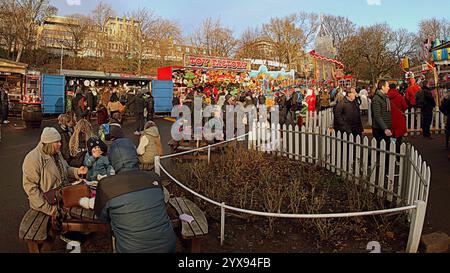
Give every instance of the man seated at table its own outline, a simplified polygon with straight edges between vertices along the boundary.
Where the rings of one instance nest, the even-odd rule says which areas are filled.
[[[176,238],[169,218],[166,211],[163,189],[159,181],[159,177],[153,172],[139,171],[139,161],[135,146],[131,140],[126,138],[119,138],[111,144],[109,158],[112,165],[116,171],[117,175],[105,178],[99,182],[95,204],[95,214],[102,220],[110,222],[116,239],[116,248],[118,253],[174,253],[176,248]]]

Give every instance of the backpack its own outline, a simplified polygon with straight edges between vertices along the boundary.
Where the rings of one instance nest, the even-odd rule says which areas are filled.
[[[423,90],[421,90],[417,92],[415,96],[416,102],[416,106],[420,108],[423,108],[425,104],[425,94]]]

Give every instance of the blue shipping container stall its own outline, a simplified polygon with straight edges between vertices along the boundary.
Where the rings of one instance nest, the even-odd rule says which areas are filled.
[[[43,106],[42,104],[44,114],[61,114],[65,112],[65,76],[42,75],[42,94]]]
[[[155,113],[170,113],[172,110],[173,88],[173,83],[172,81],[162,80],[156,80],[152,81],[152,94],[154,98],[155,108]]]

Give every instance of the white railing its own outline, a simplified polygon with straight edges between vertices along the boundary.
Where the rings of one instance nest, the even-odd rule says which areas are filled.
[[[408,131],[408,135],[420,135],[422,130],[421,131],[422,125],[422,114],[420,108],[412,108],[405,113],[406,117]],[[446,118],[444,114],[439,111],[439,108],[435,108],[433,112],[433,118],[431,126],[431,132],[437,134],[444,134],[445,130]]]
[[[254,124],[253,130],[248,133],[248,144],[250,149],[257,149],[261,151],[321,165],[341,176],[353,180],[357,183],[363,183],[366,176],[370,182],[366,186],[373,193],[385,198],[401,207],[377,211],[314,215],[306,214],[291,214],[273,213],[253,211],[229,206],[222,202],[215,201],[198,193],[183,184],[170,174],[161,164],[161,159],[167,159],[191,152],[208,149],[209,156],[212,147],[240,139],[241,137],[213,145],[178,154],[155,158],[155,171],[160,176],[162,170],[168,177],[185,190],[197,197],[209,203],[221,208],[221,245],[224,241],[225,225],[225,211],[227,210],[254,215],[268,217],[306,219],[356,217],[371,215],[379,215],[403,212],[409,212],[411,221],[409,238],[406,251],[410,253],[417,252],[424,223],[431,175],[430,169],[412,146],[403,144],[399,155],[395,153],[395,145],[391,144],[388,152],[385,148],[386,144],[383,141],[378,149],[377,143],[373,141],[370,146],[368,139],[350,136],[332,133],[327,133],[327,128],[321,130],[317,129],[313,132],[303,127],[301,131],[293,130],[291,126],[280,129],[280,125],[266,126],[259,124]],[[369,162],[373,165],[378,162],[371,170]],[[388,174],[384,176],[387,165]],[[397,167],[397,158],[401,159]]]

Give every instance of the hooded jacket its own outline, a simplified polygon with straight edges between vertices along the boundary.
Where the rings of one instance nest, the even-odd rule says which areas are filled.
[[[160,184],[159,178],[154,172],[145,172],[138,170],[138,157],[130,139],[119,139],[114,142],[110,149],[110,156],[112,164],[119,174],[101,180],[97,189],[97,195],[94,209],[97,216],[102,220],[110,222],[116,238],[116,245],[118,253],[174,253],[176,248],[176,237],[166,210],[163,190]]]
[[[397,89],[391,89],[388,93],[389,100],[390,100],[392,120],[392,130],[393,136],[397,138],[402,137],[407,133],[406,119],[405,112],[408,108],[407,102],[399,92]]]

